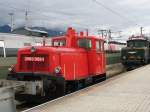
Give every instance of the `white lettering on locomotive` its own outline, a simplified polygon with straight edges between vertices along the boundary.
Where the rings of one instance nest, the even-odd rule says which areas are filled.
[[[44,60],[44,57],[26,57],[25,56],[24,61],[33,61],[40,62],[44,62],[45,58]]]

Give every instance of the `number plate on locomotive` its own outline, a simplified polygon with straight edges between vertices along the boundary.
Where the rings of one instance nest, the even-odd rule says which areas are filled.
[[[24,61],[31,61],[40,62],[44,62],[45,58],[44,60],[44,57],[26,57],[25,56]]]

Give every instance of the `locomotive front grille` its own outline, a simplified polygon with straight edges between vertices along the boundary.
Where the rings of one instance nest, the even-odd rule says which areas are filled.
[[[48,55],[21,55],[20,70],[20,71],[25,72],[47,72],[49,69]]]

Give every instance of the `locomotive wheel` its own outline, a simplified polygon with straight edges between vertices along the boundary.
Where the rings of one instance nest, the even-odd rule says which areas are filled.
[[[65,95],[65,88],[66,90],[65,85],[65,81],[61,79],[57,80],[51,80],[47,78],[46,78],[44,79],[43,80],[43,86],[45,94],[45,96],[55,98]]]
[[[63,82],[57,83],[56,86],[56,90],[55,97],[60,97],[65,95],[66,91],[66,86],[64,80]]]
[[[144,59],[144,65],[148,64],[148,59]]]
[[[46,97],[50,97],[54,98],[55,96],[56,87],[55,83],[50,80],[46,79],[44,79],[43,82],[43,89]]]
[[[74,81],[69,81],[71,82],[67,82],[66,87],[66,94],[67,94],[71,93],[75,91],[75,86]]]
[[[102,79],[102,81],[105,81],[107,78],[106,73],[104,73]]]
[[[66,94],[70,94],[72,91],[72,85],[71,84],[67,84],[66,87]]]
[[[105,73],[101,75],[104,75],[102,76],[100,75],[93,77],[93,83],[98,83],[102,81],[105,81],[106,79],[106,73]]]
[[[93,84],[93,78],[91,77],[86,79],[85,79],[83,84],[84,84],[85,87],[89,86]]]
[[[79,89],[79,81],[74,81],[72,91],[73,89],[73,92]]]

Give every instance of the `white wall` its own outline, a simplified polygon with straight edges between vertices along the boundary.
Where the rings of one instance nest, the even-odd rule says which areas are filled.
[[[1,41],[0,39],[0,47],[4,47],[4,41]]]
[[[20,48],[25,47],[25,43],[28,43],[32,45],[36,45],[36,43],[42,43],[43,42],[43,38],[37,37],[31,37],[22,35],[10,34],[0,33],[0,40],[3,40],[5,43],[5,47],[8,48]]]
[[[3,51],[2,55],[3,53],[5,58],[6,56],[5,44],[3,40],[0,40],[0,47],[4,48],[3,49],[2,53]]]
[[[15,54],[14,49],[15,51],[19,48],[22,48],[28,46],[30,46],[27,44],[31,44],[29,45],[32,46],[39,46],[43,44],[43,38],[39,37],[34,37],[21,35],[13,34],[4,33],[0,33],[0,47],[3,47],[3,52],[5,52],[0,54],[4,54],[4,57],[10,54],[12,54],[13,51]],[[51,45],[51,39],[49,38],[44,39],[46,40],[46,45]],[[12,50],[12,52],[9,52],[10,51]],[[8,50],[9,48],[9,51]]]

